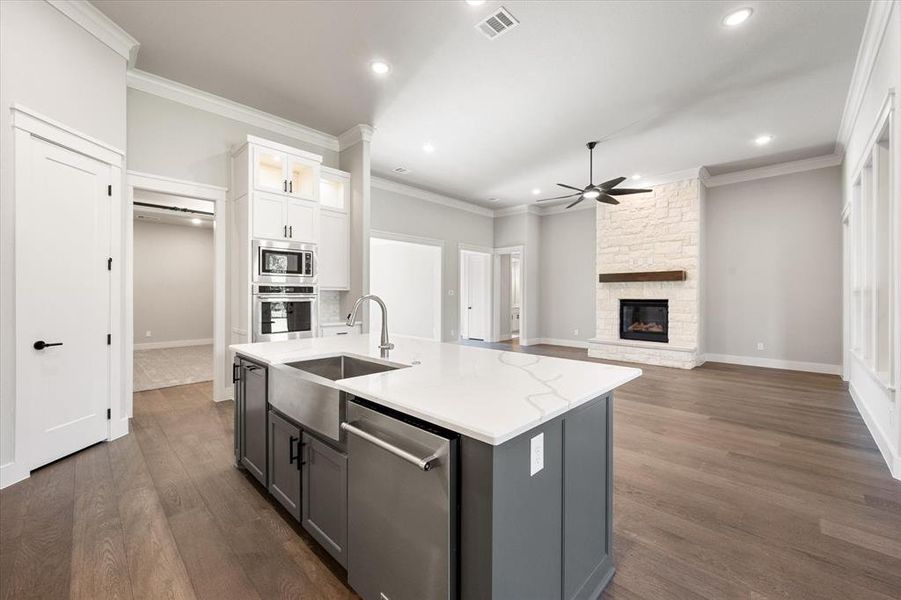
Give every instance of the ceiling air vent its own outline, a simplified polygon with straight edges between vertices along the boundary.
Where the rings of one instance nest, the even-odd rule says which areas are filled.
[[[499,9],[480,22],[474,27],[489,39],[494,39],[505,33],[519,24],[518,20],[504,7],[500,7]]]
[[[161,221],[160,217],[153,216],[141,214],[138,214],[134,216],[138,220],[150,221],[155,222],[159,222]]]
[[[398,167],[393,169],[394,174],[395,173],[402,174],[406,174],[410,173],[410,170],[404,167]]]

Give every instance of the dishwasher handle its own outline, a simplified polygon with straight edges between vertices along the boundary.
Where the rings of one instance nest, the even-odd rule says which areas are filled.
[[[429,471],[437,461],[438,456],[435,454],[422,458],[415,455],[389,443],[347,422],[342,422],[340,426],[342,430],[355,435],[399,457],[414,465],[423,471]]]

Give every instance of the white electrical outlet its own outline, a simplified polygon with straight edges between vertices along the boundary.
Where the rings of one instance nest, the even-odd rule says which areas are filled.
[[[765,346],[763,342],[758,342],[757,345],[757,350],[760,351],[764,350]]]
[[[579,329],[577,328],[573,330],[573,335],[578,336],[579,334]]]
[[[530,443],[530,476],[533,476],[542,470],[544,465],[544,454],[543,433],[541,433],[531,438]]]
[[[151,330],[147,330],[145,333],[145,337],[149,338],[153,336],[152,335]]]
[[[455,291],[453,289],[449,289],[448,291],[448,295],[450,296],[454,296],[455,295]]]

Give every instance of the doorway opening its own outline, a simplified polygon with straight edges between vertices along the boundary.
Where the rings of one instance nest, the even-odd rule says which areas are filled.
[[[492,256],[491,252],[466,249],[460,249],[460,339],[491,341]]]
[[[494,301],[495,320],[494,341],[518,341],[522,336],[525,329],[526,318],[525,295],[525,282],[523,264],[523,250],[521,246],[495,249],[494,272],[496,273],[494,291]]]
[[[135,336],[133,363],[133,383],[135,392],[213,380],[214,258],[214,230],[215,202],[136,189],[134,194],[133,215],[133,325]]]
[[[390,310],[390,332],[441,342],[442,322],[442,285],[443,241],[381,232],[370,232],[370,292],[382,298]],[[381,321],[380,308],[374,303],[370,303],[369,323],[371,331],[377,331]]]

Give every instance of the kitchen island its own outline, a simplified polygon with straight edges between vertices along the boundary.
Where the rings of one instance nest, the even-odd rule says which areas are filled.
[[[597,597],[612,575],[612,390],[642,374],[637,369],[487,349],[395,336],[396,348],[383,357],[376,334],[236,345],[236,457],[348,571],[348,582],[365,600],[395,600],[427,598],[565,599]]]

